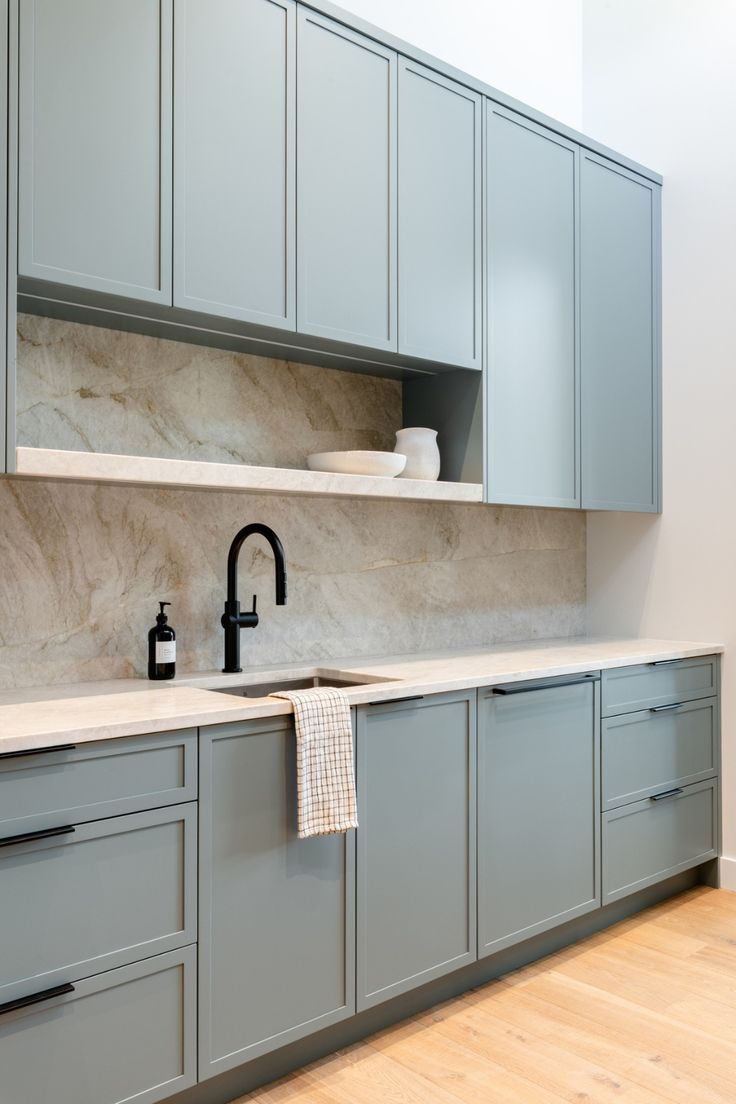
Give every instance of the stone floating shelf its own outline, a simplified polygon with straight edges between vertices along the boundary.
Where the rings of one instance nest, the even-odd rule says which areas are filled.
[[[303,470],[87,452],[18,447],[16,451],[16,477],[199,489],[239,492],[374,498],[392,500],[463,503],[479,503],[483,500],[481,484],[430,481],[316,472]]]

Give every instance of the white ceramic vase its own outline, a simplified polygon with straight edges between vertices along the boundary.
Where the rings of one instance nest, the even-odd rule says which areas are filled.
[[[399,477],[434,481],[438,479],[440,471],[440,455],[437,443],[437,432],[433,429],[421,427],[399,429],[396,435],[397,443],[394,451],[407,456],[406,465]]]

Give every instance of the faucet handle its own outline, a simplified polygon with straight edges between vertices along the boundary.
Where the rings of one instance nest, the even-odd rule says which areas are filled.
[[[253,594],[252,614],[256,615],[257,611],[256,606],[257,608],[257,595]]]

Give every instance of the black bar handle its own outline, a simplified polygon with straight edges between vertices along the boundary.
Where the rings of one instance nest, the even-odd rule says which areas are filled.
[[[419,701],[424,700],[424,695],[414,695],[398,698],[388,699],[381,701],[370,702],[369,706],[380,706],[398,704],[404,702]]]
[[[34,749],[25,749],[12,752],[4,752],[0,753],[0,760],[41,755],[56,752],[76,750],[76,745],[72,744],[64,744],[51,747],[46,747]]]
[[[682,660],[678,658],[673,659],[668,659],[655,661],[651,661],[646,665],[656,667],[669,665],[678,664],[682,662]]]
[[[72,826],[62,826],[26,833],[4,838],[0,838],[0,848],[22,844],[74,833],[76,829]]]
[[[678,702],[676,703],[668,704],[655,707],[650,707],[650,713],[656,713],[668,711],[673,711],[679,709],[683,703]]]
[[[32,995],[2,1004],[0,1004],[0,1016],[58,997],[75,992],[75,986],[69,983],[51,988]]]
[[[655,802],[669,798],[674,797],[683,793],[683,789],[678,787],[663,792],[662,793],[650,796],[650,800]]]
[[[550,684],[534,686],[528,686],[521,682],[519,686],[507,687],[494,687],[492,690],[492,695],[505,696],[566,687],[578,685],[589,684],[598,677],[594,675],[588,675],[581,678],[561,683]]]

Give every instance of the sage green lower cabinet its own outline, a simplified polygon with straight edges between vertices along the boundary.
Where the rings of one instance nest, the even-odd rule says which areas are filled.
[[[197,730],[187,730],[62,746],[28,752],[0,754],[0,837],[68,824],[78,824],[195,800],[197,796]]]
[[[354,1014],[354,833],[299,840],[296,829],[295,737],[290,717],[203,728],[200,735],[200,962],[199,985],[199,1076],[201,1081]]]
[[[361,1011],[476,960],[475,845],[475,759],[476,752],[475,691],[359,708],[357,723],[358,766],[357,901],[357,1010]]]
[[[593,678],[555,685],[517,686],[479,691],[478,706],[478,953],[481,958],[598,908],[600,903],[599,838],[599,688]]]
[[[715,778],[682,788],[676,787],[647,799],[629,804],[604,814],[602,843],[603,861],[603,904],[607,904],[716,857],[718,846],[718,783]]]
[[[0,1011],[0,1099],[3,1104],[89,1104],[153,1104],[196,1084],[196,948],[189,947],[77,982],[70,991],[15,1011]]]
[[[197,808],[194,803],[75,826],[62,826],[33,840],[24,835],[0,836],[0,945],[13,951],[0,957],[0,1004],[58,985],[196,942],[196,855]]]
[[[602,723],[602,804],[604,811],[654,795],[673,787],[681,787],[715,776],[719,769],[719,699],[714,697],[641,711],[605,719]]]

